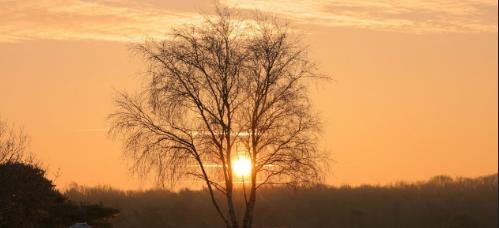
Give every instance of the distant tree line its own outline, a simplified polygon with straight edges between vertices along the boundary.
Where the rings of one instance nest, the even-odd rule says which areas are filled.
[[[258,194],[259,203],[256,207],[255,227],[333,227],[350,228],[375,227],[432,228],[480,228],[497,227],[498,193],[498,179],[496,174],[477,178],[453,178],[445,176],[438,176],[424,182],[410,183],[400,183],[388,186],[332,187],[322,185],[295,189],[282,187],[264,188]],[[90,188],[78,186],[73,186],[64,193],[69,199],[104,204],[117,208],[121,211],[120,215],[112,219],[111,223],[117,227],[224,227],[223,223],[219,221],[208,200],[209,196],[207,190],[192,191],[187,189],[177,192],[162,190],[136,191],[123,191],[105,187]],[[244,199],[236,199],[236,205],[243,206]]]

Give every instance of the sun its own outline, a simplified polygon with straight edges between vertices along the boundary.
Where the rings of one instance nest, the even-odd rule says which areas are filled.
[[[244,157],[239,157],[238,159],[233,162],[233,170],[236,175],[240,177],[250,176],[251,172],[252,167],[251,162],[248,158]]]

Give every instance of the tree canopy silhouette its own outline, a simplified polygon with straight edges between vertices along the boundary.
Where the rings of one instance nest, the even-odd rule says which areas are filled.
[[[32,164],[16,162],[7,162],[0,165],[0,206],[0,227],[67,227],[76,222],[88,222],[99,227],[109,227],[111,226],[107,219],[114,216],[119,212],[117,209],[105,207],[99,204],[76,204],[70,201],[56,189],[52,181],[45,177],[45,171],[36,165]]]
[[[313,64],[307,58],[306,49],[297,38],[288,32],[287,28],[272,20],[247,20],[235,16],[227,9],[218,8],[216,17],[206,17],[204,23],[177,28],[164,41],[150,41],[137,47],[138,52],[142,54],[149,68],[146,78],[149,87],[135,95],[121,93],[116,100],[117,110],[109,116],[112,125],[110,133],[124,138],[125,153],[134,161],[134,170],[141,173],[156,172],[159,181],[173,183],[180,178],[188,176],[201,179],[207,188],[216,211],[227,227],[251,227],[257,191],[261,186],[269,184],[288,184],[297,185],[317,182],[320,178],[319,162],[323,156],[317,148],[319,121],[311,110],[307,94],[307,80],[319,77]],[[245,205],[241,223],[233,201],[234,188],[240,186],[243,190]],[[246,178],[234,174],[234,161],[241,157],[249,161],[247,169],[252,170]],[[219,202],[215,196],[216,191],[223,193],[225,203]]]

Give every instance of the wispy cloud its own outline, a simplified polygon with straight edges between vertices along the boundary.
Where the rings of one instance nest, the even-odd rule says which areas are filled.
[[[126,4],[115,1],[56,0],[0,1],[0,41],[7,42],[13,42],[22,40],[41,39],[89,39],[119,41],[129,41],[142,40],[146,37],[156,37],[162,35],[172,26],[199,20],[200,16],[191,12],[176,12],[161,8],[157,8],[150,4],[142,4],[130,2]]]
[[[0,0],[0,42],[16,42],[24,40],[43,39],[69,40],[74,39],[88,39],[118,41],[133,41],[142,40],[146,37],[160,37],[172,26],[199,21],[201,18],[196,11],[201,10],[195,5],[210,5],[210,0],[201,4],[193,0],[176,1],[170,0],[58,0]],[[398,1],[386,0],[371,1],[365,0],[348,1],[344,0],[333,1],[323,0],[221,0],[222,4],[248,10],[258,9],[265,13],[269,13],[299,23],[323,26],[364,28],[376,30],[409,32],[416,33],[441,32],[497,32],[497,2],[490,0],[402,0]]]
[[[276,0],[272,1],[262,0],[222,0],[225,5],[247,9],[258,9],[267,12],[305,24],[312,24],[324,26],[363,28],[376,30],[410,32],[415,33],[442,32],[497,32],[497,22],[498,18],[497,1],[491,0],[464,0],[460,1],[450,0],[400,0],[396,1],[390,0],[357,0],[353,1],[347,0],[317,0],[313,1],[307,0]]]

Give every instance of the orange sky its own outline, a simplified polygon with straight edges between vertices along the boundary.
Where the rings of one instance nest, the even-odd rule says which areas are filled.
[[[498,102],[497,2],[488,0],[452,1],[356,1],[352,3],[348,1],[243,1],[227,0],[220,3],[238,7],[242,12],[256,8],[290,21],[297,30],[306,34],[305,42],[310,44],[312,59],[319,63],[321,71],[331,74],[336,81],[325,85],[314,85],[311,90],[316,110],[320,112],[324,123],[324,143],[335,161],[327,180],[328,184],[381,184],[404,180],[420,180],[439,174],[475,176],[497,172]],[[134,189],[148,186],[127,175],[127,164],[120,154],[120,143],[107,138],[105,117],[112,111],[112,96],[115,90],[138,88],[138,76],[144,69],[139,59],[129,52],[129,42],[142,40],[146,37],[158,38],[173,25],[199,21],[198,11],[207,12],[211,3],[206,1],[115,0],[27,0],[23,1],[0,1],[0,110],[0,118],[24,127],[32,138],[31,148],[53,173],[59,168],[61,173],[56,182],[61,188],[71,182],[87,185],[105,184],[121,188]]]

